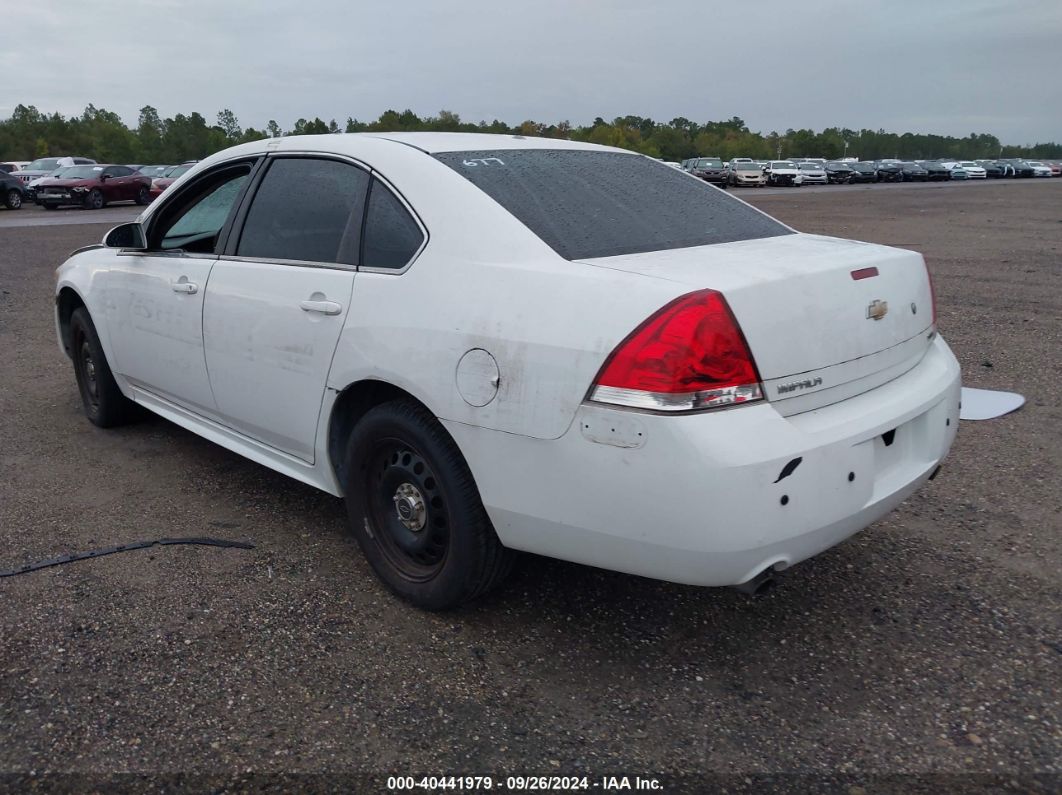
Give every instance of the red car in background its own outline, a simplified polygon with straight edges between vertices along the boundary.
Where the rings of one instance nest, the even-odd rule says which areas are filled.
[[[199,161],[191,161],[180,165],[174,166],[167,170],[163,175],[152,180],[150,191],[150,196],[151,200],[156,198],[177,179],[193,167]]]
[[[45,179],[37,186],[35,200],[46,209],[53,210],[65,205],[79,205],[85,209],[100,209],[110,202],[132,201],[139,205],[146,205],[150,200],[150,179],[123,165],[98,164],[75,166],[64,169],[59,176]]]

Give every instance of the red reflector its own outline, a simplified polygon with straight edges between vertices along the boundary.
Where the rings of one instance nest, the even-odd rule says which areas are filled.
[[[878,276],[880,271],[875,267],[869,267],[865,268],[859,269],[850,272],[853,280],[860,280]]]

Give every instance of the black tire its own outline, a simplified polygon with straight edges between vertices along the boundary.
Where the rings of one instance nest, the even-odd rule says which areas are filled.
[[[83,205],[84,209],[98,210],[103,208],[105,203],[103,197],[102,192],[97,189],[93,189],[88,194],[83,201]]]
[[[75,373],[86,416],[91,422],[99,427],[106,428],[124,424],[132,419],[136,408],[134,403],[122,394],[111,372],[97,334],[86,308],[78,308],[73,312],[70,322],[71,353],[73,358]]]
[[[142,186],[139,189],[136,196],[135,203],[142,206],[148,204],[150,200],[150,193],[147,187]]]
[[[516,554],[501,545],[483,506],[471,472],[452,438],[426,408],[411,400],[399,399],[372,408],[356,425],[348,441],[346,455],[346,500],[350,528],[375,573],[398,595],[420,608],[436,611],[453,608],[482,595],[500,583],[511,570]]]
[[[20,190],[13,188],[7,191],[4,202],[6,207],[15,210],[22,208],[22,194]]]

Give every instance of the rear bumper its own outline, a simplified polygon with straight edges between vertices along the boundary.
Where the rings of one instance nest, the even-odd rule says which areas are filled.
[[[877,389],[821,409],[784,418],[770,403],[684,416],[661,416],[583,404],[567,434],[556,440],[538,440],[450,422],[445,423],[466,456],[499,537],[509,547],[622,572],[693,585],[719,586],[743,583],[768,567],[784,568],[831,547],[890,512],[929,479],[949,450],[957,429],[960,380],[958,363],[939,336],[916,368]],[[779,479],[785,466],[799,457],[801,461],[788,476]],[[882,437],[893,430],[891,445]]]

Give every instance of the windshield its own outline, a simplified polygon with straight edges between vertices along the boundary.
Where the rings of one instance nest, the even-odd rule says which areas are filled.
[[[60,158],[43,158],[34,161],[25,167],[24,171],[44,171],[49,172],[53,171],[59,167],[59,162]]]
[[[722,163],[721,159],[715,158],[701,158],[694,162],[693,167],[699,169],[704,169],[713,168],[717,169],[722,167]]]
[[[537,149],[439,153],[434,156],[494,199],[562,257],[571,260],[623,255],[785,235],[792,233],[780,223],[714,187],[647,158],[633,154],[594,151]]]
[[[1038,167],[1043,167],[1044,165],[1042,162],[1038,161],[1027,161],[1027,164],[1031,166]]]
[[[808,163],[806,162],[798,164],[799,169],[804,170],[821,170],[822,167],[817,163]]]
[[[91,179],[98,178],[103,170],[103,166],[73,166],[63,169],[58,176],[63,179]]]
[[[763,169],[758,164],[751,162],[738,162],[733,165],[735,170],[754,171],[760,171]]]
[[[772,161],[771,165],[772,169],[795,169],[796,167],[792,162],[788,161]]]
[[[176,179],[191,169],[192,165],[183,165],[181,166],[175,166],[170,168],[161,175],[164,177],[170,179]]]

